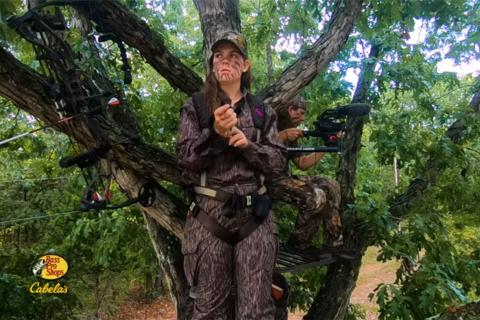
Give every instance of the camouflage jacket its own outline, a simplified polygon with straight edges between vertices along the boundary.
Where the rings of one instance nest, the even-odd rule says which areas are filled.
[[[228,141],[216,134],[212,127],[201,129],[192,99],[188,100],[181,109],[181,117],[176,146],[178,161],[181,167],[185,169],[184,174],[192,185],[200,185],[200,172],[207,171],[207,186],[216,189],[221,189],[239,194],[246,194],[256,191],[259,185],[258,177],[260,173],[267,175],[276,174],[282,171],[286,163],[286,149],[279,140],[276,123],[276,115],[271,107],[265,106],[264,118],[265,117],[263,133],[259,142],[256,141],[257,132],[254,126],[250,108],[247,104],[245,92],[244,98],[234,106],[238,119],[237,127],[244,132],[249,141],[248,146],[242,149],[229,146]]]

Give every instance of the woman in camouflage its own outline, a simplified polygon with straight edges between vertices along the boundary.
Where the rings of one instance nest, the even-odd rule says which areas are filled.
[[[177,147],[178,160],[195,191],[195,198],[188,215],[182,245],[185,273],[191,287],[190,293],[195,302],[193,319],[225,319],[234,301],[236,319],[274,319],[274,304],[271,294],[272,277],[277,247],[276,228],[272,219],[271,206],[265,193],[262,175],[282,170],[285,164],[285,149],[277,139],[275,112],[248,93],[250,82],[250,63],[247,57],[245,37],[235,32],[228,32],[213,44],[209,61],[210,69],[203,91],[189,99],[182,108]]]

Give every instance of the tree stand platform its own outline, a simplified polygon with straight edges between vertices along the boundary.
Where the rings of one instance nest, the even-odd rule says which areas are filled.
[[[308,268],[321,266],[330,264],[337,261],[338,257],[329,252],[319,255],[317,259],[310,259],[302,255],[298,252],[294,252],[286,249],[286,247],[282,244],[280,244],[276,262],[277,268],[276,266],[275,270],[281,273],[290,272],[299,272],[304,270]]]
[[[281,273],[290,272],[299,272],[309,268],[327,265],[335,262],[339,259],[350,260],[356,260],[361,259],[361,254],[347,249],[342,249],[340,248],[334,251],[330,251],[326,250],[315,258],[311,258],[308,254],[303,254],[299,251],[297,251],[287,248],[284,244],[280,244],[276,262],[276,271]]]

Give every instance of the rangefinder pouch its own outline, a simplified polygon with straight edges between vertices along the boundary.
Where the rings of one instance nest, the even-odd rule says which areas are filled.
[[[267,194],[264,194],[260,195],[256,195],[254,199],[254,204],[253,213],[254,217],[260,220],[267,218],[272,208],[272,201],[268,195]]]

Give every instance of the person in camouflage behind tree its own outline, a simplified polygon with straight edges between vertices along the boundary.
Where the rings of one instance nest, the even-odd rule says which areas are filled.
[[[323,244],[331,250],[342,245],[342,227],[339,209],[341,198],[340,187],[337,181],[325,177],[313,176],[292,176],[287,165],[281,175],[270,177],[267,182],[268,194],[275,200],[280,200],[295,204],[299,209],[294,231],[286,243],[286,248],[290,251],[299,253],[310,259],[314,260],[321,254],[325,253],[325,250],[314,247],[312,241],[323,220],[325,232]],[[277,110],[279,137],[287,147],[298,147],[298,139],[303,136],[303,131],[297,128],[304,120],[306,111],[305,101],[298,95],[284,107]],[[289,154],[288,158],[301,170],[307,170],[319,162],[323,157],[325,153],[315,152],[308,155],[300,154]]]
[[[190,294],[194,300],[194,310],[193,319],[227,319],[233,297],[236,319],[249,320],[273,320],[275,309],[271,291],[273,270],[277,251],[277,233],[271,211],[271,203],[267,197],[262,175],[279,173],[285,165],[285,148],[278,138],[276,127],[276,116],[273,110],[248,93],[250,82],[250,63],[247,57],[245,38],[240,34],[230,31],[216,41],[211,48],[212,54],[209,60],[210,68],[203,91],[193,96],[182,108],[177,144],[178,163],[184,168],[184,175],[193,187],[195,194],[185,225],[182,246],[185,273],[191,289]],[[236,285],[235,295],[231,295],[232,283]]]

